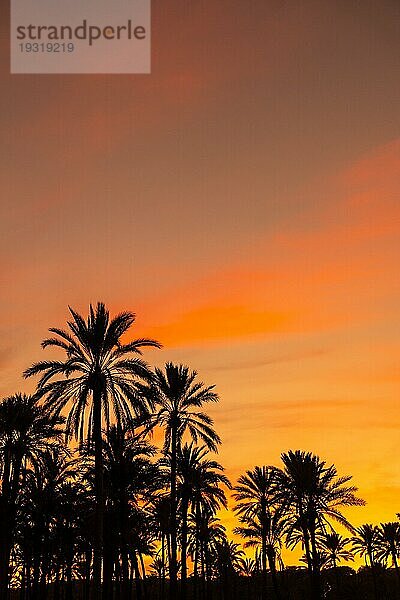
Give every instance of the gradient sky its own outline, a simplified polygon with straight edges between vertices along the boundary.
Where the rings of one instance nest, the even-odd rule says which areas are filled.
[[[90,301],[105,300],[113,311],[129,308],[137,313],[136,335],[156,336],[166,349],[148,354],[149,362],[182,361],[196,368],[207,383],[216,383],[221,404],[211,410],[224,441],[220,458],[232,478],[255,464],[279,464],[279,453],[290,448],[310,449],[352,475],[368,505],[354,512],[354,524],[393,519],[400,509],[399,410],[400,302],[400,93],[399,76],[400,4],[395,0],[317,0],[196,0],[153,0],[153,71],[151,76],[9,76],[8,9],[1,0],[1,228],[0,395],[33,388],[21,379],[22,369],[44,356],[39,345],[48,327],[65,323],[68,303],[85,312]]]

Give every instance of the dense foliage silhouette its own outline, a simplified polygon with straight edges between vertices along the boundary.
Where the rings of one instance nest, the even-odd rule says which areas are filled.
[[[35,395],[16,394],[0,402],[0,599],[43,600],[160,600],[166,598],[186,600],[254,600],[400,599],[400,521],[354,527],[345,515],[345,508],[364,505],[349,477],[339,475],[336,468],[311,452],[292,450],[281,454],[281,465],[252,466],[232,485],[215,456],[221,441],[204,406],[219,401],[213,385],[205,385],[190,367],[169,362],[162,368],[152,369],[141,355],[144,348],[161,346],[151,338],[129,341],[135,318],[129,311],[111,318],[104,304],[98,303],[85,319],[72,309],[68,329],[51,328],[52,337],[43,341],[42,348],[53,347],[64,356],[36,363],[25,371],[25,377],[39,376]],[[282,550],[300,549],[303,554],[297,566],[285,566]],[[229,521],[234,521],[232,540],[221,520],[220,511],[231,510]],[[355,571],[355,558],[366,564]]]

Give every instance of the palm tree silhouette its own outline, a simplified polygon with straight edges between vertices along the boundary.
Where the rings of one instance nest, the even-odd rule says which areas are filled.
[[[195,512],[191,512],[188,519],[189,523],[188,550],[194,562],[194,592],[195,598],[197,598],[199,578],[201,580],[203,597],[206,597],[206,582],[209,582],[211,575],[211,564],[216,556],[218,544],[222,542],[226,541],[226,529],[221,523],[219,518],[215,517],[214,511],[198,503]],[[200,571],[201,579],[199,576]]]
[[[335,532],[325,534],[318,539],[318,544],[325,556],[324,565],[328,568],[336,569],[338,565],[341,561],[354,561],[354,557],[351,551],[347,547],[351,539],[346,538]]]
[[[224,491],[219,485],[223,484],[229,488],[230,483],[227,477],[222,473],[223,467],[217,462],[207,458],[208,452],[206,446],[196,447],[193,442],[183,446],[177,453],[177,475],[178,479],[177,492],[180,503],[180,509],[182,521],[181,528],[181,560],[182,600],[186,599],[187,561],[188,515],[189,504],[195,514],[198,506],[207,508],[210,512],[214,512],[221,507],[227,508],[227,503]]]
[[[206,403],[218,401],[218,396],[214,390],[214,386],[206,386],[201,382],[196,380],[197,372],[189,370],[187,366],[174,364],[170,362],[165,365],[164,371],[156,367],[153,381],[147,386],[141,386],[141,391],[143,395],[156,404],[156,411],[151,426],[160,425],[164,430],[164,454],[170,453],[171,460],[170,475],[170,497],[171,517],[170,521],[171,535],[171,559],[169,567],[170,577],[170,598],[176,600],[177,582],[177,459],[178,452],[181,447],[184,434],[188,431],[194,442],[201,439],[209,449],[216,451],[221,440],[213,428],[213,421],[209,416],[199,410]]]
[[[46,599],[48,586],[53,574],[58,585],[60,570],[64,570],[67,582],[66,593],[67,600],[72,600],[72,578],[74,561],[78,540],[77,530],[79,519],[84,518],[81,510],[85,505],[81,500],[86,497],[85,489],[77,482],[78,475],[77,460],[71,460],[69,452],[64,446],[60,445],[48,450],[43,454],[39,465],[28,467],[24,473],[24,490],[21,498],[19,520],[19,540],[24,552],[25,566],[29,567],[29,558],[32,554],[33,564],[33,575],[28,578],[31,584],[27,586],[27,594],[34,599]]]
[[[165,595],[165,581],[170,561],[170,543],[171,529],[170,525],[171,521],[171,513],[170,496],[167,494],[160,494],[153,500],[149,508],[149,518],[150,526],[155,534],[161,542],[161,546],[160,550],[161,556],[160,560],[162,566],[160,580],[160,596],[162,599]]]
[[[251,578],[254,574],[256,571],[256,564],[254,559],[250,558],[246,557],[248,558],[242,558],[239,563],[239,566],[240,572],[244,577]]]
[[[237,575],[240,570],[243,558],[244,558],[244,553],[239,544],[228,540],[226,535],[216,541],[215,549],[217,573],[221,582],[222,591],[224,600],[230,600],[235,594]]]
[[[247,516],[240,519],[242,525],[234,529],[234,533],[247,540],[244,545],[245,548],[252,547],[261,548],[261,561],[263,577],[263,585],[262,594],[266,594],[266,567],[264,555],[267,557],[275,596],[279,600],[281,596],[278,583],[277,574],[277,561],[279,561],[282,569],[283,563],[281,557],[281,551],[283,543],[283,537],[287,529],[287,519],[281,507],[277,507],[269,510],[267,515],[261,515],[259,511],[254,517]]]
[[[368,560],[371,571],[373,582],[375,600],[378,600],[377,578],[376,571],[376,555],[379,549],[378,528],[371,524],[364,524],[355,530],[356,535],[351,539],[353,547],[354,554],[364,557],[366,566],[368,566]]]
[[[398,561],[400,554],[400,522],[387,522],[382,524],[378,527],[377,536],[378,548],[376,554],[378,560],[382,562],[387,563],[390,559],[396,572],[399,590],[400,590],[400,571]]]
[[[324,567],[334,569],[337,590],[339,587],[339,579],[338,564],[342,561],[354,561],[354,555],[348,548],[350,540],[335,532],[328,533],[324,533],[318,540],[318,544],[321,554],[321,563],[323,563]]]
[[[63,419],[56,416],[50,416],[44,408],[37,404],[37,397],[17,394],[7,398],[0,403],[0,453],[1,475],[0,518],[2,525],[0,529],[0,600],[6,600],[8,592],[10,554],[13,544],[13,538],[16,521],[17,502],[21,488],[21,472],[24,465],[29,463],[38,467],[44,454],[60,438]]]
[[[271,571],[275,572],[275,557],[278,541],[283,530],[283,514],[278,514],[276,504],[276,481],[277,471],[274,467],[264,466],[256,466],[253,470],[249,470],[239,478],[233,496],[237,503],[234,510],[241,518],[241,522],[247,526],[237,528],[236,532],[243,537],[252,539],[247,545],[253,546],[258,544],[257,540],[261,541],[261,558],[263,579],[262,592],[262,598],[266,599],[267,589],[267,561],[269,555]],[[278,595],[277,587],[275,589]]]
[[[350,476],[339,477],[335,465],[328,466],[315,454],[298,450],[282,454],[281,458],[285,468],[277,474],[278,495],[285,506],[292,520],[292,530],[301,531],[311,583],[312,595],[315,600],[320,600],[321,596],[320,581],[320,569],[321,565],[317,542],[318,530],[324,531],[325,527],[330,525],[330,520],[333,519],[349,530],[354,531],[353,527],[341,511],[341,507],[352,506],[362,506],[366,503],[356,496],[357,488],[347,484],[351,480]]]
[[[38,384],[38,393],[46,398],[45,406],[58,415],[70,403],[66,427],[67,437],[73,435],[82,442],[86,439],[90,445],[94,441],[95,457],[96,530],[93,565],[93,599],[101,600],[104,498],[103,485],[102,428],[102,416],[108,428],[110,421],[110,411],[114,413],[117,423],[123,426],[133,426],[134,415],[142,416],[148,412],[148,407],[144,399],[138,395],[136,384],[139,379],[150,379],[150,371],[147,365],[140,357],[143,347],[161,347],[158,342],[148,339],[139,339],[125,343],[121,342],[122,335],[126,334],[135,321],[135,314],[128,312],[124,312],[111,319],[109,313],[104,304],[99,302],[95,308],[90,304],[89,314],[86,321],[79,313],[69,308],[72,318],[68,323],[69,331],[57,328],[49,329],[56,336],[43,340],[42,347],[57,347],[62,349],[66,355],[64,360],[41,361],[33,365],[24,372],[25,377],[41,375]]]
[[[110,564],[107,572],[109,577],[105,583],[105,593],[110,590],[112,566],[117,560],[121,561],[121,585],[122,599],[126,600],[129,596],[129,549],[133,544],[129,536],[134,520],[139,520],[141,512],[161,485],[159,468],[150,459],[156,454],[156,448],[152,446],[140,435],[129,429],[124,429],[117,425],[112,425],[103,440],[104,456],[104,479],[107,521],[107,529],[117,541],[116,556],[112,552],[110,547],[107,553],[110,559]]]

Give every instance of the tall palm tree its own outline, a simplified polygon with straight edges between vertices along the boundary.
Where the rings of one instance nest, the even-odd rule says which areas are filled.
[[[262,590],[262,598],[265,599],[267,592],[267,560],[268,533],[271,537],[271,527],[281,521],[282,514],[276,521],[273,516],[276,505],[277,498],[276,493],[276,486],[277,468],[266,466],[261,467],[257,466],[252,470],[248,470],[245,475],[239,477],[233,496],[237,503],[234,510],[241,517],[242,523],[247,523],[247,528],[238,528],[237,532],[244,537],[259,537],[261,544],[261,552],[263,581]],[[273,558],[276,548],[275,546],[276,540],[271,540],[270,549],[270,555],[271,561],[275,565]]]
[[[139,339],[124,343],[120,339],[129,331],[135,320],[135,314],[128,312],[124,312],[111,319],[109,313],[104,304],[99,302],[95,308],[90,304],[89,314],[86,320],[70,307],[71,319],[68,323],[68,330],[51,327],[50,331],[54,336],[43,341],[42,347],[57,347],[65,352],[65,360],[50,360],[36,363],[25,371],[25,377],[40,375],[38,383],[38,393],[46,398],[45,406],[58,415],[69,403],[70,407],[66,425],[67,437],[75,436],[81,443],[86,439],[90,443],[94,442],[95,456],[96,530],[93,571],[93,599],[101,600],[101,582],[103,539],[104,496],[103,491],[102,417],[108,427],[110,422],[110,413],[113,412],[117,422],[123,426],[132,426],[134,414],[142,416],[149,410],[145,400],[138,395],[136,385],[138,379],[147,380],[151,377],[147,364],[140,358],[143,347],[161,347],[158,342],[148,339]]]
[[[38,405],[36,397],[22,394],[17,394],[7,398],[0,403],[0,465],[1,471],[0,518],[2,525],[0,532],[0,600],[6,600],[8,593],[9,564],[16,518],[17,500],[21,487],[21,471],[24,463],[38,466],[45,452],[50,448],[52,444],[58,441],[61,434],[61,425],[63,421],[60,417],[50,416],[42,406]]]
[[[227,477],[222,473],[223,467],[217,462],[208,458],[208,452],[206,446],[196,447],[193,442],[184,446],[178,451],[177,460],[177,472],[178,480],[177,491],[180,502],[180,510],[182,519],[181,534],[181,563],[182,599],[184,600],[186,596],[187,566],[188,511],[190,505],[195,513],[198,505],[205,507],[214,512],[221,507],[227,507],[226,495],[220,485],[222,484],[229,488],[230,483]]]
[[[320,559],[317,542],[318,532],[324,530],[332,519],[338,522],[350,531],[355,530],[341,511],[341,507],[354,506],[362,506],[366,503],[356,495],[358,490],[355,486],[347,485],[352,478],[349,476],[339,477],[335,465],[329,466],[316,455],[298,450],[282,454],[281,458],[285,469],[278,471],[277,477],[278,495],[292,519],[292,528],[301,531],[311,583],[313,599],[317,600],[321,599],[320,578]]]
[[[169,362],[165,366],[164,370],[156,368],[153,380],[150,385],[141,387],[142,394],[156,404],[156,412],[153,419],[152,426],[159,425],[164,429],[164,454],[170,453],[171,461],[170,475],[171,537],[170,588],[170,597],[175,600],[177,585],[177,457],[185,432],[189,433],[194,442],[201,440],[211,450],[216,451],[221,440],[213,428],[213,421],[209,416],[199,410],[204,404],[218,401],[218,396],[214,390],[214,386],[206,386],[201,382],[196,380],[198,372],[192,371],[186,366]]]

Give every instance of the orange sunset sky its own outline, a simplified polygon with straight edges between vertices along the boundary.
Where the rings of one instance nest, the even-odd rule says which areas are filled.
[[[8,7],[1,0],[1,227],[0,396],[33,388],[20,375],[30,363],[44,357],[39,345],[49,326],[65,324],[68,303],[85,312],[90,301],[104,300],[113,312],[129,308],[137,313],[136,335],[157,336],[165,350],[148,352],[148,362],[181,361],[197,369],[206,382],[216,384],[222,402],[211,411],[224,442],[219,457],[232,478],[256,464],[279,464],[279,454],[291,448],[309,449],[337,465],[340,472],[352,474],[368,506],[354,510],[353,523],[392,520],[400,509],[400,463],[398,459],[400,420],[400,274],[400,97],[399,74],[400,4],[394,0],[278,0],[153,0],[152,75],[123,76],[9,76]]]

